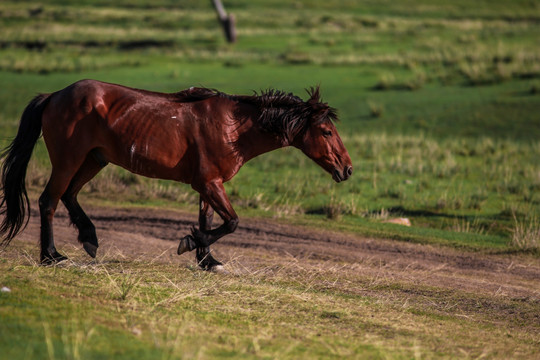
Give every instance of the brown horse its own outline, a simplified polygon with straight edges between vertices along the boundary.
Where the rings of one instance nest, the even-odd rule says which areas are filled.
[[[77,196],[82,187],[110,162],[134,173],[149,177],[180,181],[191,185],[200,195],[199,228],[193,228],[191,233],[180,240],[178,254],[196,249],[197,262],[203,269],[210,270],[221,264],[211,256],[209,246],[222,237],[235,231],[239,220],[226,195],[223,184],[232,178],[247,161],[261,154],[290,145],[298,148],[330,174],[336,182],[348,179],[352,173],[351,160],[333,124],[337,118],[335,110],[320,100],[318,87],[309,89],[310,100],[305,101],[291,94],[273,90],[250,96],[235,96],[204,88],[191,88],[182,92],[168,94],[152,92],[91,80],[81,80],[55,93],[36,96],[24,110],[17,135],[11,144],[2,154],[2,198],[0,210],[4,217],[0,230],[5,246],[26,226],[29,202],[25,186],[26,169],[34,146],[42,131],[52,166],[51,178],[39,199],[41,222],[41,263],[50,264],[67,259],[55,249],[52,222],[57,205],[60,199],[68,210],[70,218],[79,231],[78,239],[91,257],[96,257],[98,242],[94,225],[79,205]],[[212,230],[214,210],[224,220],[222,225]]]

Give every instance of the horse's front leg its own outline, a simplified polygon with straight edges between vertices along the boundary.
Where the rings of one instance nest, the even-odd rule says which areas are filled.
[[[178,249],[178,254],[193,250],[197,248],[206,248],[222,237],[235,231],[238,225],[238,217],[231,204],[227,196],[221,180],[217,180],[206,183],[201,189],[194,188],[200,192],[202,201],[214,209],[220,216],[224,222],[221,226],[213,230],[200,228],[201,229],[193,228],[192,234],[181,239]]]
[[[222,263],[216,260],[211,254],[210,247],[197,247],[196,250],[196,257],[198,265],[204,270],[212,271],[218,268],[216,267],[222,266]],[[200,197],[199,208],[199,229],[202,231],[210,231],[212,228],[212,226],[214,211],[212,207]]]

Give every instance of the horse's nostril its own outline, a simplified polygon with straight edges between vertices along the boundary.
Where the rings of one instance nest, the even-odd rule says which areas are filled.
[[[346,169],[346,171],[345,171],[347,176],[350,177],[352,175],[353,171],[353,170],[352,166],[348,166]]]

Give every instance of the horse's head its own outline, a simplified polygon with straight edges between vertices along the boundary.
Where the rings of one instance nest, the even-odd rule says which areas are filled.
[[[332,177],[337,183],[346,180],[351,176],[353,171],[351,159],[334,125],[333,121],[337,120],[336,110],[320,100],[319,87],[309,90],[310,98],[306,103],[310,108],[308,113],[310,117],[307,121],[305,131],[299,134],[294,140],[292,145],[298,148],[325,170],[332,175]]]

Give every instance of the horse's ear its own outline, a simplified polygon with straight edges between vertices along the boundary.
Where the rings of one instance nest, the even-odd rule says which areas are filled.
[[[314,116],[319,117],[324,116],[329,110],[329,104],[321,102],[320,93],[320,87],[318,84],[316,87],[312,87],[307,91],[311,98],[306,102],[311,106]]]
[[[320,86],[318,85],[315,87],[311,87],[310,89],[306,89],[307,92],[310,97],[310,98],[308,101],[309,104],[313,106],[313,105],[321,103],[320,102]]]

